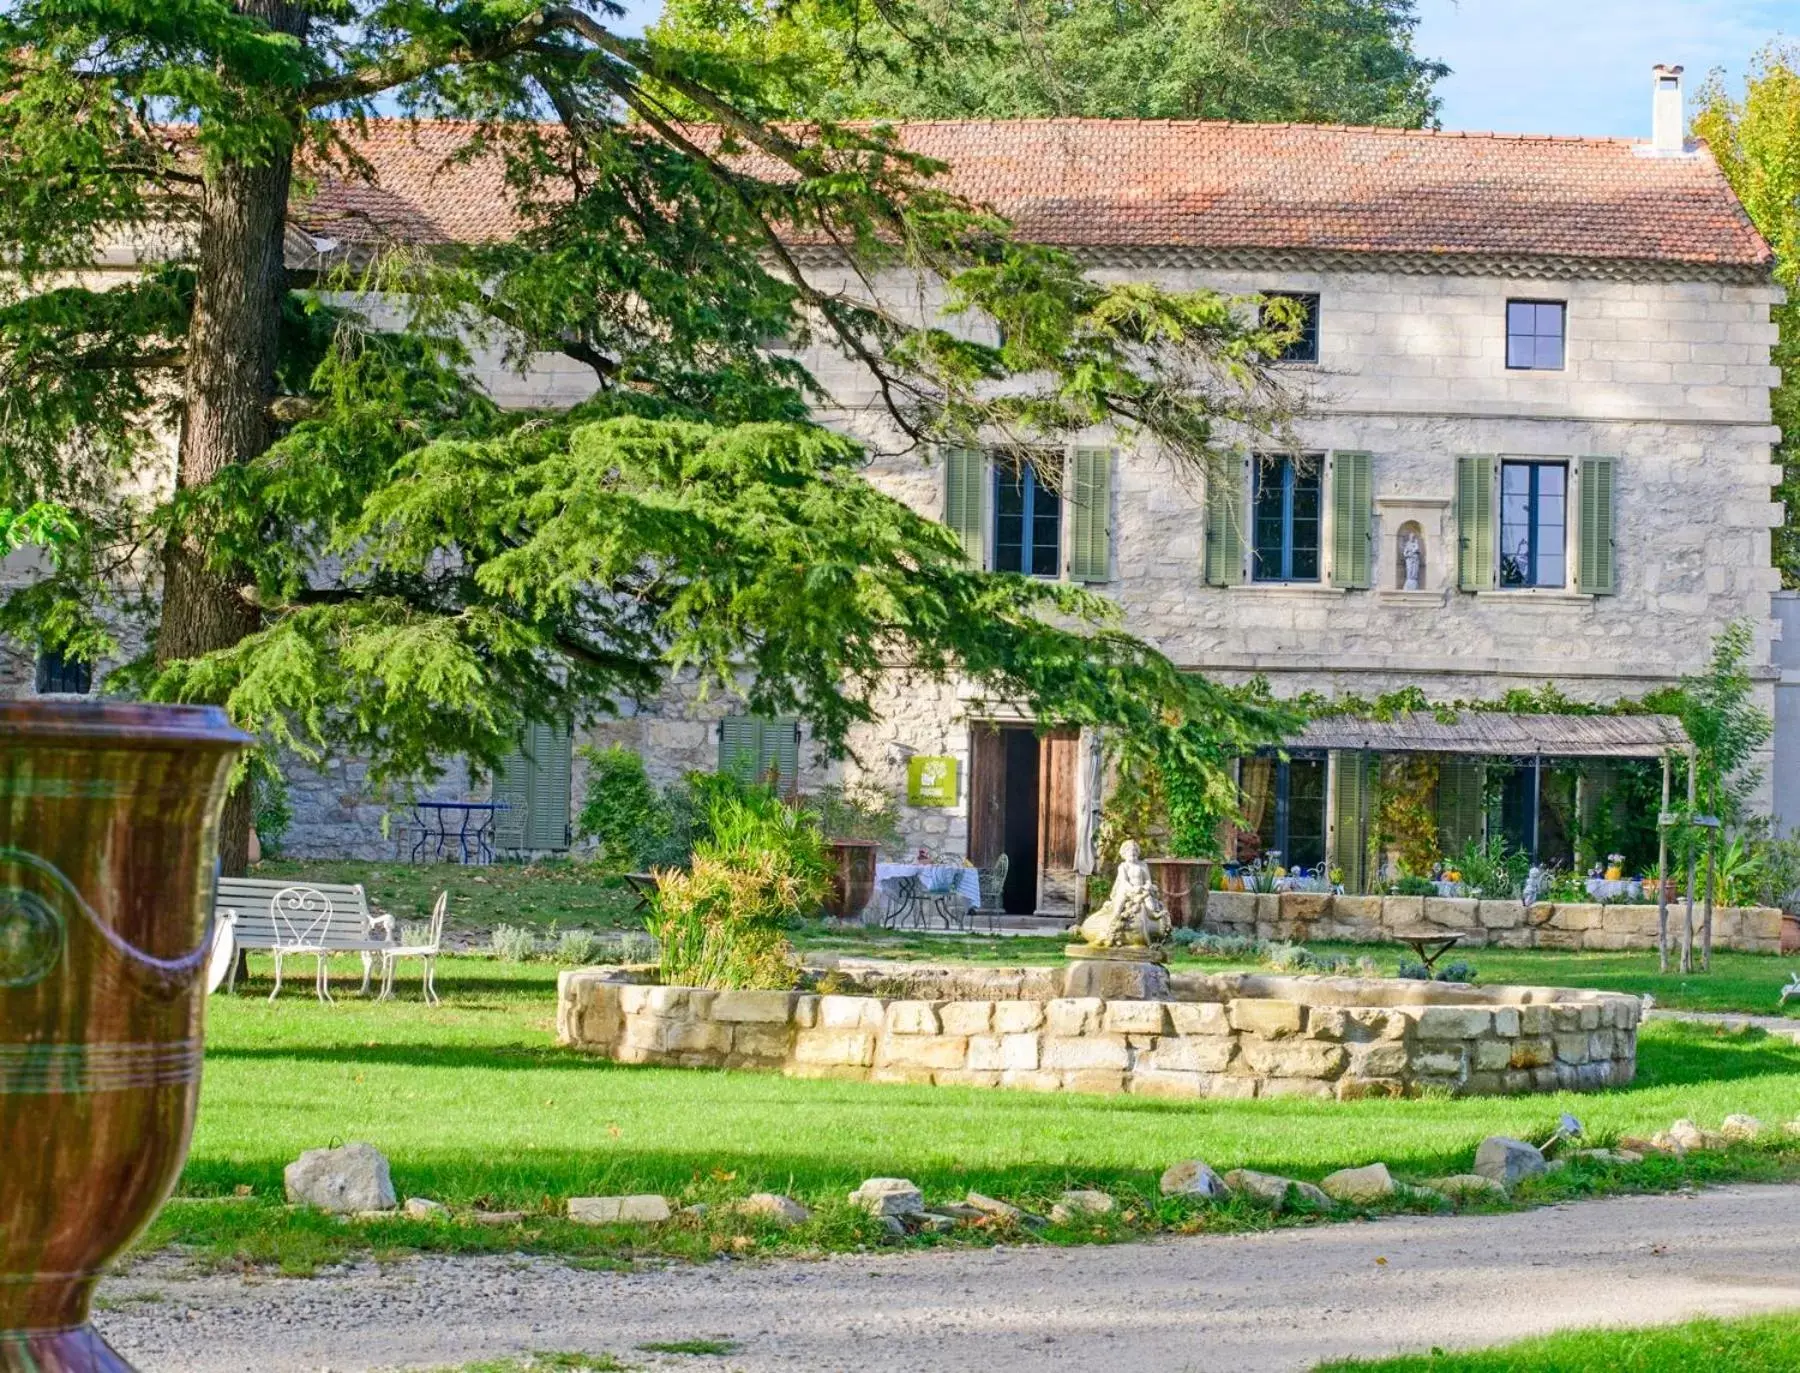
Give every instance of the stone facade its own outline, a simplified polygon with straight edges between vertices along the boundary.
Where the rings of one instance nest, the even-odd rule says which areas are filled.
[[[624,983],[615,970],[567,970],[558,977],[558,1041],[623,1063],[771,1071],[790,1076],[898,1083],[1138,1095],[1182,1099],[1300,1096],[1325,1099],[1412,1095],[1431,1088],[1471,1095],[1597,1089],[1632,1081],[1640,1006],[1632,996],[1535,988],[1471,988],[1378,981],[1238,975],[1183,979],[1182,1001],[1030,1000],[923,1000],[774,991],[720,991]]]
[[[1771,527],[1780,523],[1769,402],[1778,287],[1766,281],[1663,264],[1655,270],[1523,259],[1444,269],[1270,252],[1261,271],[1200,253],[1086,250],[1095,277],[1237,293],[1288,291],[1318,294],[1319,361],[1283,369],[1305,408],[1293,431],[1300,448],[1328,464],[1342,451],[1371,454],[1375,586],[1348,590],[1331,585],[1332,515],[1327,501],[1319,583],[1210,587],[1203,578],[1205,482],[1144,445],[1121,450],[1112,486],[1110,579],[1093,588],[1118,602],[1126,625],[1179,663],[1231,682],[1266,675],[1278,693],[1375,694],[1417,684],[1435,699],[1482,698],[1548,682],[1576,700],[1606,702],[1639,695],[1701,668],[1714,635],[1735,619],[1753,627],[1757,704],[1774,707]],[[1615,459],[1617,594],[1588,596],[1572,589],[1456,590],[1455,459],[1464,454]],[[904,846],[966,850],[969,724],[1008,716],[962,684],[914,681],[899,673],[879,694],[880,722],[855,732],[844,764],[802,751],[802,787],[862,778],[899,797],[908,755],[943,752],[963,760],[964,793],[951,808],[902,809]],[[865,371],[823,346],[802,358],[834,398],[825,420],[869,442],[871,481],[933,517],[944,513],[944,470],[891,428]],[[598,725],[575,742],[625,742],[643,753],[658,781],[717,764],[716,722],[733,704],[678,680],[646,710]],[[591,391],[590,375],[567,359],[544,354],[517,368],[492,348],[477,351],[483,383],[506,405],[570,405]],[[296,789],[296,828],[308,852],[359,851],[370,843],[363,791],[325,783]],[[1552,372],[1506,367],[1506,303],[1510,298],[1566,302],[1566,367]],[[875,283],[887,303],[918,319],[941,318],[941,291],[896,273]],[[1402,590],[1396,543],[1404,527],[1416,527],[1425,548],[1422,590]],[[0,691],[29,692],[25,666],[0,654]],[[810,266],[821,286],[860,289],[825,260]],[[980,331],[981,321],[950,317],[948,328]],[[1769,807],[1769,784],[1752,805]]]
[[[1339,940],[1393,944],[1397,932],[1437,928],[1464,932],[1458,947],[1536,948],[1578,951],[1654,950],[1658,947],[1659,917],[1656,905],[1541,902],[1527,908],[1521,902],[1421,897],[1211,892],[1202,927],[1211,932],[1278,940]],[[1782,913],[1779,909],[1719,907],[1713,913],[1713,946],[1747,952],[1774,953],[1779,950]],[[1673,902],[1668,909],[1671,949],[1677,944],[1685,907]],[[1702,912],[1695,906],[1696,942]]]

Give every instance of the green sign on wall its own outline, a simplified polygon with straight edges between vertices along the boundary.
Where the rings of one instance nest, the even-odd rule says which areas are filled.
[[[939,807],[954,806],[957,800],[957,759],[947,756],[915,755],[908,760],[907,787],[907,803],[912,806],[925,807]]]

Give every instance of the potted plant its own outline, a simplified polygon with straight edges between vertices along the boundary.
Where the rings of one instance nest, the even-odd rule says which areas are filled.
[[[829,852],[829,887],[823,904],[827,913],[840,920],[858,920],[873,897],[877,857],[882,846],[897,842],[897,820],[883,793],[867,786],[837,787],[824,787],[806,804],[816,815]]]
[[[1182,764],[1172,756],[1164,760],[1162,772],[1167,801],[1170,855],[1147,860],[1174,927],[1199,927],[1204,921],[1222,818],[1209,802],[1206,776],[1196,768]]]

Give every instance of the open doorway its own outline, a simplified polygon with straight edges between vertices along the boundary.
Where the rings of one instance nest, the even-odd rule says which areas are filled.
[[[970,798],[971,802],[969,857],[977,866],[989,867],[1004,853],[1009,863],[1001,901],[1006,914],[1021,915],[1060,912],[1070,908],[1074,883],[1075,821],[1073,799],[1078,735],[1074,730],[1052,730],[1040,735],[1031,724],[982,722],[972,729]]]

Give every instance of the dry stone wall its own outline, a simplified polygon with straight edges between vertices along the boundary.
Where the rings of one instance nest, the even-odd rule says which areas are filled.
[[[1215,891],[1208,894],[1203,929],[1273,940],[1340,940],[1356,942],[1392,942],[1397,932],[1433,927],[1465,932],[1459,947],[1533,948],[1590,951],[1653,950],[1658,946],[1659,912],[1654,904],[1537,903],[1527,908],[1521,902],[1398,896],[1338,896],[1300,893],[1266,894]],[[1779,950],[1782,912],[1773,908],[1716,908],[1713,916],[1714,946],[1748,952],[1773,953]],[[1669,908],[1671,939],[1678,938],[1684,908],[1673,902]]]
[[[920,1000],[771,991],[721,991],[621,983],[615,971],[565,971],[559,979],[559,1041],[624,1063],[763,1070],[799,1077],[936,1085],[1141,1095],[1181,1099],[1299,1096],[1328,1099],[1413,1095],[1432,1087],[1462,1094],[1522,1093],[1621,1086],[1634,1078],[1639,1002],[1627,996],[1537,988],[1455,988],[1345,979],[1238,976],[1185,980],[1191,1000],[1158,1002],[1065,998],[1046,1000]]]

